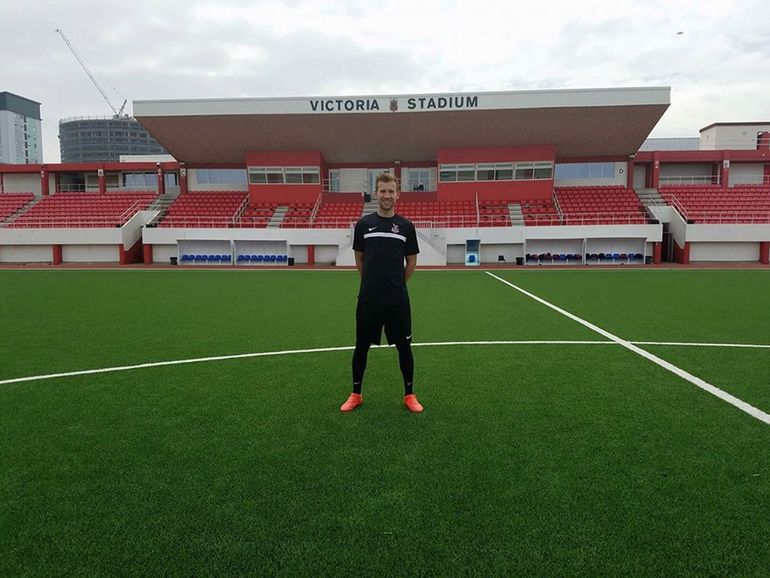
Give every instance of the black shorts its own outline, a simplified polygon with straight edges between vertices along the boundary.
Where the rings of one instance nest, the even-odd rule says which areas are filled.
[[[381,341],[381,334],[384,326],[387,341],[389,345],[411,340],[412,333],[411,326],[411,312],[409,302],[394,304],[385,304],[361,302],[359,300],[356,311],[356,342],[364,342],[379,345]]]

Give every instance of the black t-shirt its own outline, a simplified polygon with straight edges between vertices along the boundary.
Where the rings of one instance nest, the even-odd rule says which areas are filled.
[[[412,222],[398,215],[386,218],[374,212],[361,218],[355,225],[353,250],[363,252],[363,263],[361,283],[358,297],[359,301],[377,303],[396,303],[409,302],[405,278],[405,257],[418,254],[419,250],[415,228]]]

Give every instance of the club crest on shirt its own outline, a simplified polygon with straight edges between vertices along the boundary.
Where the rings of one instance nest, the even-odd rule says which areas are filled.
[[[394,233],[400,233],[400,230],[397,224],[393,224],[391,231]]]

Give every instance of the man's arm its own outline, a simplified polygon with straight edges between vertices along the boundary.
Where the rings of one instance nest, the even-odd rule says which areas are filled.
[[[363,259],[363,251],[354,251],[355,257],[356,267],[360,277],[361,275],[362,277]]]
[[[406,237],[405,254],[406,252],[405,281],[408,282],[416,267],[417,255],[419,252],[419,247],[417,237],[416,230],[411,222],[409,222],[409,226],[406,233]]]
[[[408,282],[415,270],[417,262],[417,254],[413,255],[409,255],[405,257],[406,261],[405,272],[405,280]]]

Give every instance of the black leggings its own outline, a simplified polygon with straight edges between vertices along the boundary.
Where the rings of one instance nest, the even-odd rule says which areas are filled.
[[[413,394],[413,384],[414,362],[409,340],[407,340],[396,344],[399,356],[399,363],[404,383],[405,395]],[[361,393],[363,378],[366,367],[368,354],[371,344],[372,343],[357,341],[352,360],[353,388],[354,393]]]

